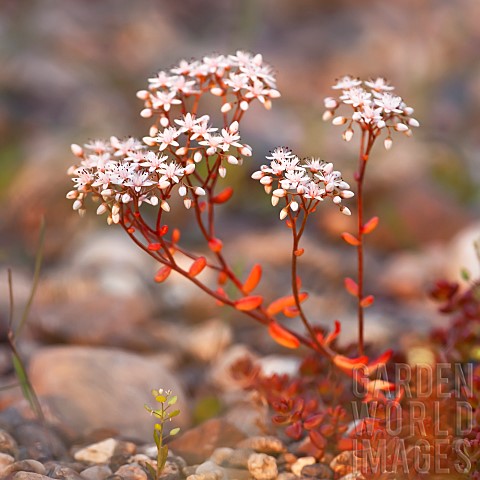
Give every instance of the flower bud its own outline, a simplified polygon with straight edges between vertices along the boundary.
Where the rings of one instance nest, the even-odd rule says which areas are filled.
[[[164,200],[162,200],[160,205],[162,209],[163,210],[167,212],[171,211],[170,210],[170,207],[168,203]]]
[[[78,198],[79,192],[76,190],[71,190],[66,194],[66,198],[70,200],[74,200]]]
[[[169,119],[167,117],[163,116],[160,119],[160,125],[165,128],[169,125]]]
[[[233,155],[229,155],[227,158],[227,162],[230,164],[234,165],[238,165],[239,163],[238,159],[234,156]]]
[[[384,140],[384,146],[386,150],[390,150],[393,144],[392,138],[388,137]]]
[[[196,167],[194,163],[190,163],[189,165],[188,163],[184,170],[186,175],[188,175],[192,174],[195,170]]]
[[[259,180],[264,176],[264,173],[261,171],[255,171],[251,176],[252,179]]]
[[[420,125],[420,123],[414,118],[410,118],[408,122],[408,125],[415,127],[419,127]]]
[[[184,197],[185,196],[187,192],[187,187],[186,189],[185,185],[181,185],[179,188],[178,192],[181,197]]]
[[[225,178],[227,173],[227,171],[225,167],[224,166],[220,166],[218,171],[221,178]]]
[[[72,207],[74,211],[77,211],[82,207],[83,203],[81,200],[75,200]]]
[[[329,110],[328,110],[323,113],[322,118],[323,121],[328,121],[332,119],[333,117],[333,112]]]
[[[350,216],[351,214],[351,212],[349,208],[345,206],[342,205],[340,208],[341,213],[343,213],[345,215]]]
[[[408,130],[408,126],[402,123],[397,123],[395,126],[395,130],[400,132],[404,132]]]
[[[206,193],[204,189],[200,187],[196,187],[195,192],[196,195],[201,196],[205,195]]]
[[[270,176],[264,176],[260,179],[260,183],[264,185],[270,185],[272,182],[272,177]]]
[[[279,216],[280,220],[283,220],[287,217],[288,213],[287,208],[283,208],[280,212]]]
[[[227,102],[228,103],[223,104],[221,108],[221,113],[225,113],[229,112],[232,108],[232,106],[231,104]]]
[[[83,148],[77,144],[71,144],[71,150],[74,155],[80,158],[82,158],[84,153]]]
[[[192,203],[191,199],[187,198],[185,198],[184,201],[184,205],[186,209],[190,209],[192,204]]]
[[[222,88],[218,87],[214,87],[210,89],[210,93],[213,95],[218,96],[222,96],[224,92],[224,90]]]
[[[150,108],[146,108],[142,110],[141,109],[140,116],[143,118],[151,118],[153,114],[152,110]]]
[[[149,132],[149,136],[152,137],[156,137],[158,134],[159,130],[157,126],[155,125],[154,125],[150,127]]]
[[[244,100],[245,101],[240,102],[240,108],[243,112],[244,111],[248,110],[249,107],[249,103],[248,102]]]
[[[184,145],[183,147],[178,148],[175,152],[176,155],[182,156],[186,154],[188,150],[187,149]]]
[[[345,117],[341,116],[338,116],[334,118],[333,117],[332,124],[338,126],[343,125],[345,124],[347,120]]]
[[[273,191],[273,195],[280,198],[285,196],[286,195],[286,191],[283,189],[277,189]]]
[[[154,138],[147,136],[146,136],[142,139],[145,144],[149,146],[154,146],[158,143],[157,142]]]
[[[290,204],[290,209],[295,212],[298,210],[299,206],[297,202],[296,201],[292,201]]]
[[[136,97],[142,100],[146,100],[148,99],[150,94],[149,93],[147,90],[140,90],[136,92]]]
[[[194,154],[193,158],[196,163],[200,162],[202,159],[202,155],[200,151],[196,151]]]
[[[271,200],[272,206],[274,206],[274,207],[278,205],[280,198],[274,195],[272,195]]]
[[[98,215],[101,215],[107,212],[108,210],[107,204],[103,203],[101,204],[100,204],[96,211],[97,216]]]
[[[346,130],[345,131],[343,134],[343,138],[346,142],[350,142],[353,137],[354,133],[352,129],[350,128]]]

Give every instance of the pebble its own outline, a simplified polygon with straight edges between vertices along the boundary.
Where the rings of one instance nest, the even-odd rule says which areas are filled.
[[[41,474],[30,472],[22,471],[16,473],[12,476],[7,478],[9,480],[51,480],[50,477]]]
[[[257,480],[272,480],[276,478],[278,474],[278,470],[275,458],[264,453],[254,453],[249,456],[248,462],[248,469],[252,476]]]
[[[108,463],[112,457],[118,444],[118,441],[112,438],[105,439],[106,440],[90,445],[75,452],[74,456],[75,460],[90,463],[94,463],[99,464],[104,463]]]
[[[200,464],[209,458],[216,448],[223,447],[232,447],[245,438],[244,434],[231,424],[221,419],[211,419],[198,426],[187,431],[180,436],[169,443],[169,448],[177,454],[184,458],[190,465],[195,464]]]
[[[306,456],[308,457],[302,457],[297,459],[291,466],[291,470],[297,477],[301,477],[302,475],[302,471],[305,466],[314,464],[317,462],[316,461],[315,457],[311,456]]]
[[[6,476],[14,472],[30,472],[39,474],[46,475],[46,469],[44,465],[36,460],[30,459],[26,459],[13,463],[7,467],[5,469],[3,473]]]
[[[228,480],[251,480],[252,478],[251,474],[250,473],[247,469],[229,468],[225,468],[225,470],[226,476]]]
[[[148,480],[147,474],[139,464],[133,463],[129,465],[124,465],[119,468],[115,473],[121,477],[125,480]]]
[[[22,453],[25,457],[34,459],[43,462],[54,459],[57,460],[66,458],[67,454],[67,450],[62,440],[55,430],[39,423],[32,421],[19,425],[15,430],[16,439],[22,447]]]
[[[225,470],[221,467],[211,460],[209,460],[199,465],[196,469],[195,474],[214,474],[218,480],[222,480],[226,479]]]
[[[324,480],[329,480],[333,478],[333,472],[328,465],[320,463],[315,463],[313,464],[304,466],[301,471],[301,476],[309,478],[318,479],[320,478]]]
[[[87,480],[104,480],[113,473],[109,466],[105,465],[95,465],[82,470],[81,473],[82,477]]]
[[[69,480],[84,480],[84,478],[74,469],[67,466],[57,464],[52,466],[47,472],[47,476],[54,479]]]
[[[237,445],[237,447],[242,448],[249,448],[259,453],[273,454],[277,455],[287,450],[284,444],[279,438],[272,436],[254,436],[241,441]]]
[[[216,474],[212,472],[208,473],[200,474],[195,474],[187,476],[186,479],[187,480],[218,480],[218,478]]]
[[[8,454],[4,453],[0,453],[0,476],[4,470],[10,465],[14,463],[15,461],[14,457]]]
[[[248,464],[248,460],[250,455],[255,452],[251,449],[245,448],[236,448],[238,449],[227,448],[219,448],[214,451],[210,459],[219,465],[224,466],[235,468],[247,468]]]
[[[345,476],[353,471],[353,462],[354,460],[353,455],[353,451],[344,451],[335,457],[330,463],[330,468],[332,469],[336,476]]]
[[[16,440],[6,431],[0,429],[0,452],[10,455],[16,459],[18,455],[18,446]]]
[[[296,475],[290,472],[282,472],[277,476],[277,480],[295,480],[297,479]]]

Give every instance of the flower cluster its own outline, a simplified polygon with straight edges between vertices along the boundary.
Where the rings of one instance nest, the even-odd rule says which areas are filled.
[[[132,203],[135,209],[144,202],[155,206],[159,204],[164,211],[171,210],[168,201],[175,186],[187,210],[198,196],[203,196],[208,182],[195,175],[196,165],[203,160],[209,167],[216,166],[221,177],[226,175],[226,163],[237,165],[242,159],[237,152],[247,156],[251,155],[250,146],[239,144],[238,122],[234,122],[227,128],[222,129],[220,135],[212,134],[219,129],[208,126],[209,117],[205,115],[198,119],[188,113],[176,121],[180,128],[167,127],[154,138],[145,136],[143,143],[133,138],[122,140],[112,136],[109,141],[96,140],[84,146],[72,145],[72,152],[81,159],[80,165],[76,165],[70,168],[69,172],[76,188],[67,194],[67,198],[74,200],[73,209],[83,214],[84,210],[84,202],[89,193],[97,199],[102,197],[103,201],[97,210],[97,215],[109,212],[108,223],[119,223],[123,205]],[[180,146],[181,136],[189,146]],[[230,151],[232,147],[237,151],[236,156]],[[158,147],[156,151],[147,148],[154,146]]]
[[[283,197],[286,206],[280,211],[280,220],[286,218],[290,210],[295,215],[300,211],[310,212],[314,210],[319,201],[323,201],[327,197],[332,198],[333,202],[340,206],[340,211],[347,215],[351,214],[350,210],[341,203],[343,199],[353,197],[354,193],[350,189],[350,185],[343,180],[340,172],[333,169],[333,164],[314,158],[302,160],[286,147],[278,147],[266,158],[270,160],[270,164],[261,166],[259,171],[253,173],[252,178],[260,181],[264,186],[266,192],[272,195],[272,203],[275,207]]]
[[[276,87],[275,79],[271,67],[263,62],[262,54],[252,55],[242,51],[237,51],[235,55],[220,55],[206,56],[200,61],[190,61],[183,60],[175,67],[167,71],[160,71],[153,77],[148,79],[149,84],[148,89],[137,92],[137,96],[144,101],[144,108],[141,113],[144,118],[157,117],[160,125],[165,127],[171,124],[170,111],[172,106],[182,104],[186,98],[191,97],[197,99],[201,95],[208,92],[222,99],[221,112],[225,115],[231,111],[234,120],[238,119],[240,113],[246,111],[253,100],[259,100],[268,110],[271,106],[271,99],[281,96]]]
[[[383,143],[387,150],[391,148],[393,142],[391,136],[392,131],[401,132],[409,136],[413,133],[410,127],[419,127],[419,122],[412,115],[414,110],[405,104],[402,98],[392,93],[394,89],[385,79],[380,77],[374,80],[365,81],[349,76],[343,76],[332,88],[343,93],[338,97],[328,97],[323,100],[326,110],[323,116],[323,120],[332,120],[333,125],[346,125],[346,129],[343,133],[343,139],[348,142],[352,139],[354,132],[352,127],[355,122],[364,130],[369,130],[375,135],[379,135],[383,129],[387,131],[387,136]],[[353,109],[353,113],[349,116],[336,115],[338,108],[343,104]]]
[[[138,92],[137,96],[145,101],[145,109],[140,113],[144,117],[156,116],[157,120],[142,141],[131,138],[122,141],[112,136],[109,141],[96,140],[83,146],[72,145],[72,151],[82,161],[68,170],[76,187],[67,194],[67,198],[74,200],[73,208],[81,214],[85,213],[85,201],[89,194],[95,200],[103,200],[97,210],[98,214],[108,213],[107,223],[119,223],[126,205],[134,212],[143,202],[160,206],[163,211],[171,210],[168,201],[175,188],[187,209],[194,205],[200,195],[213,195],[217,176],[225,177],[228,165],[240,165],[244,158],[252,155],[251,147],[240,142],[239,122],[252,101],[256,99],[269,109],[272,99],[281,95],[275,88],[275,79],[270,67],[264,63],[261,55],[253,55],[239,51],[234,55],[223,55],[204,57],[202,61],[182,62],[168,73],[160,72],[154,77],[149,79],[149,89]],[[199,100],[206,92],[222,98],[223,126],[211,126],[209,115],[198,115]],[[195,167],[201,162],[207,165],[200,171]]]

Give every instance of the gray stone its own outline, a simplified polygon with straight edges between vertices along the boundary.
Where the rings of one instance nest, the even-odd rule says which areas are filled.
[[[328,480],[333,478],[333,472],[328,465],[320,463],[315,463],[308,465],[304,466],[301,471],[301,476],[306,478],[321,479]]]
[[[27,422],[18,426],[15,431],[15,435],[18,442],[25,451],[25,456],[43,462],[47,460],[67,458],[67,450],[62,440],[55,430],[39,423],[34,421]]]
[[[53,466],[47,470],[47,476],[54,479],[65,480],[83,480],[83,478],[77,471],[70,467],[63,465],[58,464]]]
[[[108,429],[128,438],[148,438],[152,434],[153,420],[144,410],[143,404],[152,404],[151,388],[159,388],[172,389],[179,398],[178,404],[182,414],[175,419],[175,426],[185,427],[189,421],[185,400],[186,396],[178,380],[158,361],[138,355],[114,349],[73,346],[45,348],[33,356],[30,366],[30,378],[36,391],[48,404],[53,415],[57,417],[60,424],[65,425],[79,436],[86,436],[94,430]]]
[[[276,479],[278,474],[278,470],[275,458],[264,453],[254,453],[249,456],[248,462],[248,469],[251,474],[255,480],[271,480]]]
[[[197,466],[195,473],[198,474],[214,474],[218,480],[225,480],[226,478],[225,470],[214,462],[209,460]]]
[[[121,477],[125,480],[148,480],[148,476],[144,469],[139,465],[135,463],[131,463],[133,464],[125,465],[121,466],[115,473]]]
[[[87,480],[104,480],[113,473],[108,465],[95,465],[82,470],[81,473],[82,477]]]

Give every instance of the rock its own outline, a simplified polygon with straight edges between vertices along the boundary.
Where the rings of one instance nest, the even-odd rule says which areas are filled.
[[[239,468],[248,468],[248,459],[254,451],[248,448],[238,448],[234,449],[225,447],[216,449],[211,456],[210,459],[219,465],[228,467]]]
[[[218,478],[216,474],[214,473],[205,473],[203,474],[196,474],[190,475],[186,477],[186,480],[218,480]]]
[[[148,480],[147,474],[143,468],[137,464],[133,463],[129,465],[124,465],[119,468],[115,473],[121,477],[125,480]]]
[[[179,343],[185,352],[196,357],[199,361],[208,362],[214,360],[231,344],[233,335],[231,327],[223,320],[219,319],[212,319],[184,330],[186,334],[179,338]]]
[[[16,441],[7,431],[0,429],[0,452],[6,454],[10,455],[16,459],[18,455],[18,446]]]
[[[49,340],[53,339],[58,343],[93,345],[119,347],[137,350],[153,350],[153,340],[149,340],[148,336],[144,334],[144,326],[152,314],[152,305],[148,302],[139,302],[137,297],[132,295],[121,297],[105,293],[100,290],[83,292],[79,287],[79,294],[73,298],[68,298],[63,301],[49,301],[44,305],[38,305],[34,311],[32,325],[36,330],[36,335],[43,339]]]
[[[333,459],[330,463],[330,468],[332,469],[336,476],[344,476],[348,474],[353,472],[354,460],[354,456],[353,451],[343,451]]]
[[[291,466],[291,470],[297,477],[301,477],[302,475],[302,470],[305,466],[314,464],[317,462],[316,461],[315,457],[309,456],[305,457],[302,457],[297,459]]]
[[[320,463],[316,463],[304,466],[301,471],[301,475],[302,477],[318,479],[328,480],[333,478],[333,471],[328,467],[330,466]]]
[[[108,463],[112,457],[114,453],[118,443],[117,439],[110,438],[94,444],[89,445],[76,451],[74,455],[75,460],[87,463],[104,464]]]
[[[18,461],[6,467],[3,473],[5,477],[14,472],[27,472],[36,473],[42,475],[46,475],[46,470],[43,464],[35,460],[31,459],[24,460]]]
[[[109,462],[111,470],[114,471],[116,470],[121,466],[127,463],[132,462],[131,458],[136,452],[136,445],[131,442],[121,441],[117,441],[113,454]]]
[[[58,423],[71,429],[79,436],[86,436],[93,431],[101,428],[108,429],[128,438],[147,438],[151,436],[153,424],[151,418],[143,408],[144,403],[152,404],[151,389],[157,387],[172,389],[179,398],[178,404],[182,414],[176,419],[175,424],[184,428],[188,423],[188,410],[185,406],[185,394],[179,382],[160,362],[139,355],[114,349],[74,346],[47,347],[34,354],[30,366],[30,378],[36,391],[48,404],[53,415],[58,419]]]
[[[30,472],[20,471],[22,472],[16,472],[13,476],[5,477],[8,480],[48,480],[51,478],[41,474]]]
[[[62,440],[55,430],[39,423],[33,421],[19,425],[15,431],[15,435],[18,442],[24,450],[24,454],[27,458],[31,458],[43,462],[47,460],[67,458],[67,450]]]
[[[183,478],[182,471],[181,467],[180,467],[178,462],[167,459],[166,463],[160,477],[161,480],[179,480]]]
[[[10,455],[4,453],[0,453],[0,475],[2,475],[3,471],[12,464],[14,463],[15,459]]]
[[[247,437],[260,436],[265,430],[264,426],[271,424],[271,418],[270,418],[267,405],[260,405],[252,392],[242,392],[242,400],[238,401],[229,407],[227,412],[223,416],[224,419],[235,426],[244,433]],[[225,403],[229,403],[230,399],[227,395],[224,395]]]
[[[278,470],[275,458],[264,453],[254,453],[249,456],[248,462],[248,470],[251,474],[256,480],[272,480],[276,478],[278,474]]]
[[[214,462],[210,460],[207,461],[197,466],[195,473],[198,474],[212,474],[216,476],[217,480],[225,480],[226,478],[225,470]]]
[[[182,435],[170,442],[169,447],[174,453],[179,455],[185,459],[188,464],[198,464],[203,462],[210,457],[214,450],[219,447],[232,447],[245,438],[244,434],[231,424],[221,419],[211,419],[198,426],[183,433]]]
[[[289,472],[282,472],[277,476],[277,480],[295,480],[298,478],[293,473]]]
[[[108,465],[95,465],[82,470],[81,473],[82,477],[87,480],[104,480],[113,473]]]
[[[277,455],[281,453],[286,451],[286,448],[282,441],[278,438],[273,436],[255,436],[243,440],[237,444],[237,448],[245,448],[254,450],[256,452],[268,454],[273,455]]]
[[[77,471],[70,467],[62,465],[57,464],[52,466],[47,472],[47,476],[50,478],[62,480],[84,480],[84,477],[80,475]]]

